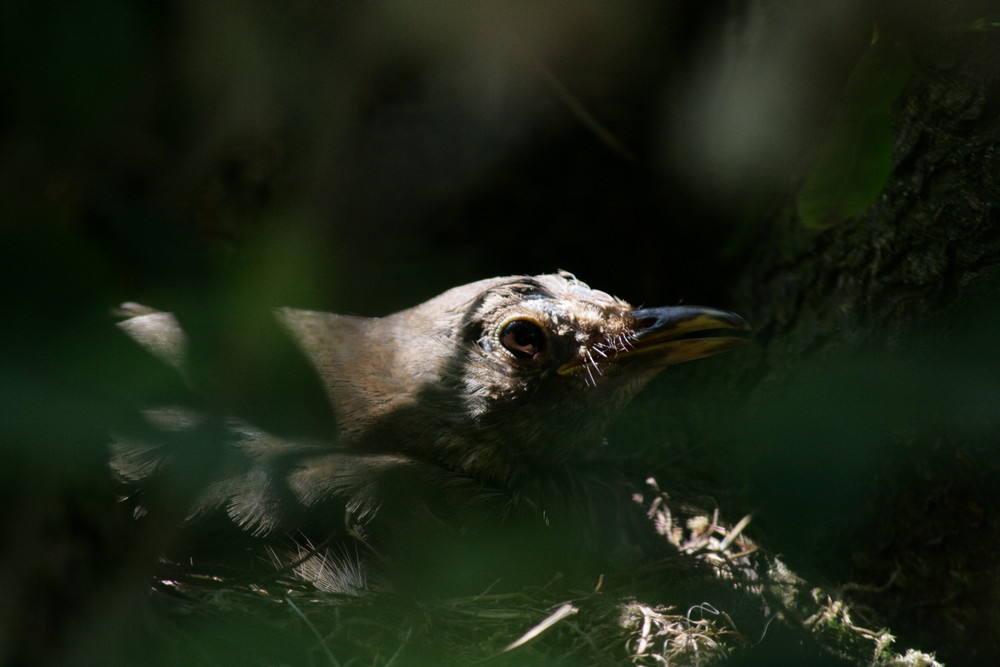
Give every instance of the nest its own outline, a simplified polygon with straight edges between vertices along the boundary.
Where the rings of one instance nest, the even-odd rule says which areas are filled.
[[[723,664],[729,656],[760,650],[778,627],[851,664],[934,667],[934,656],[919,652],[893,653],[893,637],[886,629],[868,629],[854,620],[849,606],[832,594],[808,584],[744,535],[750,516],[728,526],[716,510],[704,511],[672,500],[651,478],[635,500],[642,503],[658,533],[674,547],[678,557],[648,564],[627,574],[599,578],[589,590],[568,591],[563,581],[506,594],[488,592],[470,597],[426,601],[386,594],[357,597],[320,592],[295,579],[278,577],[263,583],[246,583],[234,578],[181,576],[156,582],[152,595],[157,612],[151,620],[154,659],[164,664],[207,665],[673,665],[697,666]]]

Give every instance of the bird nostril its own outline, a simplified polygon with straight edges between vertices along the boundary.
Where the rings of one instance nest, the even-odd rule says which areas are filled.
[[[658,318],[652,317],[647,317],[640,319],[637,323],[637,329],[645,329],[650,328],[656,325],[658,321]]]

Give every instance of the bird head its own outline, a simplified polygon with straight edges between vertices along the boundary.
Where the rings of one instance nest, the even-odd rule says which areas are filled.
[[[509,485],[541,468],[588,460],[597,450],[603,431],[644,384],[666,366],[732,349],[746,341],[750,326],[734,313],[692,306],[638,309],[563,272],[549,275],[493,278],[454,288],[420,305],[383,318],[360,318],[285,309],[281,315],[326,383],[346,438],[372,450],[401,452],[436,462],[492,484]]]

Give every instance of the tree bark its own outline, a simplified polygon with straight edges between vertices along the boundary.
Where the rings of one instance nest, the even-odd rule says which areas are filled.
[[[738,381],[754,388],[722,454],[736,478],[749,484],[748,497],[756,506],[765,544],[784,553],[792,568],[822,580],[842,582],[841,595],[899,635],[901,644],[934,651],[948,664],[990,664],[1000,660],[1000,591],[995,551],[1000,539],[1000,497],[993,490],[1000,472],[1000,370],[997,329],[1000,286],[1000,41],[995,30],[977,31],[967,24],[916,43],[913,74],[893,109],[893,165],[882,193],[864,212],[819,233],[805,228],[790,204],[760,234],[736,291],[737,301],[757,328],[756,349]]]

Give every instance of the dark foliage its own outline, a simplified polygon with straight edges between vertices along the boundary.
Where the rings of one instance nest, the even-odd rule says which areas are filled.
[[[427,665],[485,657],[469,646],[502,647],[519,633],[488,624],[447,625],[418,601],[314,601],[291,585],[267,598],[248,588],[148,591],[157,559],[178,541],[177,525],[219,458],[208,436],[157,500],[173,512],[135,528],[106,467],[111,428],[134,425],[138,408],[175,400],[184,386],[112,326],[111,310],[128,300],[176,312],[200,350],[195,366],[208,388],[200,398],[214,416],[244,411],[275,428],[324,430],[322,402],[300,357],[279,346],[263,322],[278,304],[378,316],[413,305],[449,287],[487,276],[567,270],[636,304],[705,303],[739,310],[756,324],[756,344],[731,356],[677,368],[655,381],[609,433],[608,460],[639,478],[654,474],[674,496],[719,506],[730,521],[756,509],[749,532],[806,577],[827,584],[866,613],[868,627],[884,626],[951,665],[988,664],[999,659],[997,565],[998,385],[996,299],[1000,281],[999,182],[1000,50],[991,2],[739,2],[451,3],[248,2],[236,4],[49,1],[5,4],[1,33],[0,276],[4,289],[0,366],[0,659],[9,664],[219,664],[329,664],[356,656],[365,664],[386,664],[404,644]],[[537,664],[615,662],[622,637],[581,639],[575,629],[605,627],[590,621],[559,629],[580,641],[532,647]],[[898,96],[865,97],[873,36],[906,57],[891,62]],[[540,594],[525,602],[524,631],[560,601]],[[824,198],[818,225],[802,225],[803,196]],[[865,175],[800,192],[799,185],[856,168]],[[324,645],[305,618],[322,615],[337,639]],[[856,209],[874,179],[885,178],[873,202]],[[599,603],[580,612],[605,620],[612,613]],[[654,589],[660,603],[674,604],[665,585]],[[856,152],[823,148],[832,140],[847,142]],[[876,121],[842,121],[871,111]]]

